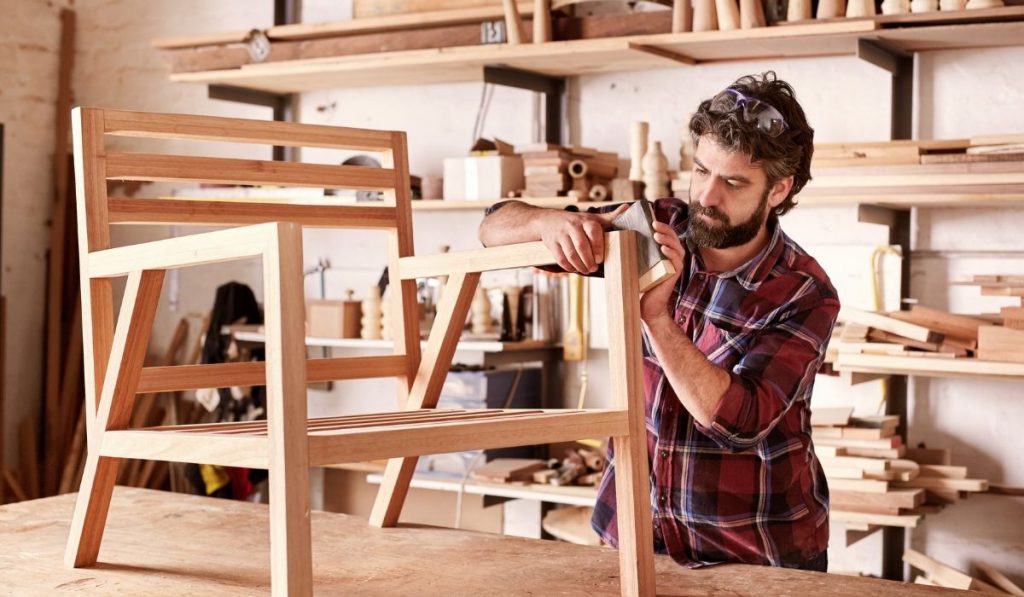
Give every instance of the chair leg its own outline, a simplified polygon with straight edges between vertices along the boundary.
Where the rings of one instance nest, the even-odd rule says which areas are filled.
[[[480,272],[455,274],[450,276],[444,290],[413,386],[410,390],[406,410],[436,407],[462,331],[462,324],[466,319],[480,276]],[[391,527],[397,524],[417,461],[417,456],[389,460],[370,518],[370,524],[379,527]]]
[[[650,503],[650,482],[646,435],[639,306],[639,290],[637,278],[637,248],[634,233],[618,233],[610,236],[605,263],[606,292],[608,309],[609,367],[612,394],[618,407],[628,412],[628,435],[614,438],[615,446],[616,507],[620,558],[621,592],[623,596],[655,596],[652,518]]]
[[[65,566],[70,567],[87,567],[96,563],[108,513],[110,501],[120,465],[120,458],[98,456],[94,451],[87,454],[81,486],[78,493],[65,554]]]
[[[301,228],[295,224],[278,224],[277,233],[269,242],[264,257],[264,285],[267,379],[267,401],[268,439],[270,445],[269,487],[270,499],[271,584],[273,595],[282,597],[312,595],[312,559],[309,490],[309,443],[307,431],[306,353],[304,335],[304,308]]]

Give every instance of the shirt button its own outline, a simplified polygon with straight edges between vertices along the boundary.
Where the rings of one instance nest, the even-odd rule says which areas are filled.
[[[667,458],[668,456],[668,451],[664,449],[663,448],[660,452],[660,457],[663,458]]]
[[[659,503],[661,504],[665,504],[667,500],[666,496],[663,493],[659,498]]]

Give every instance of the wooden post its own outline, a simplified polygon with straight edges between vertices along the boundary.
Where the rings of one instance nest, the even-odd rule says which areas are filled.
[[[717,15],[714,0],[694,0],[693,19],[693,32],[704,31],[717,30],[718,26]]]
[[[542,43],[552,41],[551,14],[551,4],[550,0],[535,0],[534,4],[533,19],[533,43]]]
[[[505,19],[507,43],[511,45],[517,45],[522,43],[522,23],[517,4],[517,0],[503,0],[504,15]]]
[[[716,11],[718,20],[718,29],[723,31],[734,30],[740,27],[740,20],[739,11],[736,0],[715,0]]]
[[[615,232],[607,235],[605,267],[608,332],[610,389],[618,408],[628,408],[629,436],[613,437],[615,452],[614,462],[616,481],[616,507],[623,595],[655,595],[655,581],[649,466],[646,434],[639,303],[637,238],[635,232]]]
[[[266,387],[268,440],[270,444],[269,465],[271,563],[271,594],[279,596],[312,595],[312,558],[309,491],[305,329],[301,226],[294,223],[277,223],[276,234],[271,234],[263,258],[266,344]]]
[[[688,32],[692,30],[692,13],[691,0],[674,0],[673,4],[672,25],[672,33]]]

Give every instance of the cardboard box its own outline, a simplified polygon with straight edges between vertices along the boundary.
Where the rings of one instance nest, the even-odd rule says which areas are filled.
[[[444,175],[443,179],[444,199],[497,201],[507,198],[509,192],[524,189],[523,161],[519,156],[494,155],[459,158],[445,158],[444,163]]]

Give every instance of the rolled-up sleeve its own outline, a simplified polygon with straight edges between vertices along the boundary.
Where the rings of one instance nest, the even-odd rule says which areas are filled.
[[[698,424],[702,431],[723,448],[737,451],[751,448],[763,440],[786,414],[798,397],[805,395],[812,386],[815,375],[821,364],[839,311],[839,302],[833,298],[815,301],[813,306],[800,308],[777,323],[760,332],[739,362],[729,371],[731,382],[715,411],[710,425],[705,427]]]

